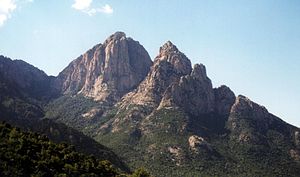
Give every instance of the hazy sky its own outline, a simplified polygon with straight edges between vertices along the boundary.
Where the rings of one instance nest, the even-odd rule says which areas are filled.
[[[102,43],[108,36],[116,31],[123,31],[129,36],[140,42],[146,49],[153,59],[158,52],[158,48],[166,41],[170,40],[195,63],[202,63],[206,65],[208,74],[212,80],[215,88],[223,84],[228,86],[237,94],[243,94],[259,104],[263,105],[272,113],[280,117],[286,121],[300,127],[300,0],[241,0],[231,1],[215,0],[211,1],[207,0],[162,0],[158,1],[148,0],[36,0],[0,0],[0,54],[16,59],[22,59],[44,70],[47,74],[56,75],[71,61],[97,43]]]

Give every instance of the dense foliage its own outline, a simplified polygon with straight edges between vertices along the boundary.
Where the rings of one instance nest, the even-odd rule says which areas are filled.
[[[22,132],[20,129],[13,127],[6,123],[0,123],[0,176],[101,176],[105,177],[114,176],[127,176],[121,174],[113,167],[109,161],[101,161],[92,156],[87,156],[75,151],[73,146],[68,145],[64,143],[58,144],[51,142],[46,136],[35,133],[27,132]],[[137,177],[149,176],[149,174],[142,169],[139,169],[131,175]]]

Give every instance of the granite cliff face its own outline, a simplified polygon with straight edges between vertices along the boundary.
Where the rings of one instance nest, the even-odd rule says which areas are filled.
[[[60,88],[62,93],[67,94],[82,94],[86,96],[91,97],[98,101],[102,101],[115,102],[122,96],[137,86],[144,78],[147,74],[152,64],[152,62],[146,50],[138,42],[126,37],[125,33],[121,32],[117,32],[112,35],[102,44],[98,44],[75,60],[57,76],[57,87]]]

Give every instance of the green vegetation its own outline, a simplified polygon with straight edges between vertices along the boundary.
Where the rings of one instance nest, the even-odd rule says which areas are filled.
[[[105,177],[114,176],[126,176],[114,168],[109,161],[101,161],[92,156],[87,156],[83,154],[76,152],[73,146],[68,145],[64,143],[57,144],[49,140],[46,136],[35,133],[27,132],[22,132],[20,129],[13,127],[6,123],[0,123],[0,176],[101,176]],[[142,169],[139,169],[132,174],[127,176],[138,177],[148,177],[150,175]]]
[[[99,116],[90,118],[84,118],[82,115],[87,112],[94,108],[106,110],[106,106],[103,105],[105,104],[99,104],[91,99],[85,97],[81,95],[74,96],[68,95],[64,95],[54,100],[48,104],[45,108],[45,118],[53,119],[57,121],[62,122],[67,125],[85,133],[86,134],[91,134],[89,130],[94,126],[95,122],[100,121],[96,118],[99,118]],[[101,105],[101,107],[98,106]]]

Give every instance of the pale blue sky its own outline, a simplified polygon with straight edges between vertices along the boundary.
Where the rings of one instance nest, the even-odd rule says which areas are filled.
[[[175,0],[171,1],[163,0],[159,1],[143,0],[78,0],[76,5],[74,0],[53,0],[49,1],[43,0],[0,0],[0,54],[13,58],[23,59],[52,75],[56,75],[74,59],[97,43],[102,43],[108,36],[116,31],[124,31],[127,35],[139,41],[147,50],[153,59],[157,55],[159,47],[166,41],[170,40],[195,63],[202,63],[206,65],[208,74],[212,80],[214,87],[224,84],[228,86],[237,94],[243,94],[259,104],[263,105],[271,112],[288,122],[300,127],[300,0],[241,0],[231,1],[216,0],[212,1],[204,0]],[[1,22],[2,17],[8,18]]]

